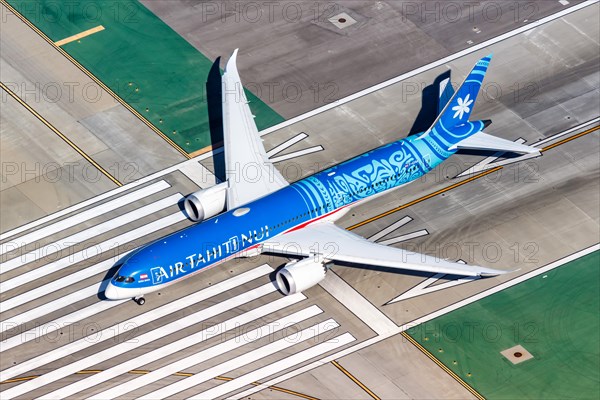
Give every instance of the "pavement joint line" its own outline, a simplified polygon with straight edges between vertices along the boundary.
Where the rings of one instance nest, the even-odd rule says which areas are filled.
[[[0,87],[3,90],[18,102],[47,127],[58,136],[79,154],[100,171],[105,176],[118,186],[124,186],[121,182],[114,177],[106,170],[94,160],[78,146],[67,137],[24,101],[15,93],[11,90],[2,82],[0,82]]]
[[[382,400],[378,396],[359,380],[355,377],[347,370],[336,361],[332,359],[331,364],[332,364],[339,370],[355,383],[364,391],[375,400]]]
[[[347,230],[351,231],[357,228],[387,216],[433,197],[451,190],[455,188],[459,187],[485,176],[497,171],[503,168],[502,166],[499,166],[476,175],[431,193],[399,206],[387,211],[346,228]]]
[[[445,314],[518,284],[524,281],[547,272],[600,249],[600,243],[596,244],[575,252],[520,276],[505,282],[435,311],[415,320],[409,322],[399,327],[397,331],[378,336],[368,339],[323,358],[301,367],[295,370],[274,378],[262,384],[264,385],[275,385],[280,382],[288,380],[298,375],[319,367],[326,363],[330,362],[361,350],[405,331],[414,326],[431,320]],[[249,396],[259,390],[251,388],[243,392],[236,394],[234,398],[241,398]]]
[[[345,229],[350,231],[369,223],[377,220],[411,206],[438,195],[444,193],[490,174],[503,169],[503,166],[498,166],[470,177],[464,180],[433,192],[380,214],[351,226]],[[542,153],[561,145],[584,136],[600,129],[600,126],[596,126],[585,131],[561,140],[540,150]]]
[[[400,333],[400,334],[437,365],[454,379],[462,386],[466,389],[472,394],[480,400],[486,400],[483,396],[445,365],[431,353],[404,331]]]
[[[0,234],[0,241],[13,237],[27,231],[32,230],[42,225],[56,220],[62,217],[89,206],[96,207],[100,207],[99,203],[112,197],[127,191],[133,191],[137,188],[153,180],[160,182],[162,178],[177,168],[170,167],[166,170],[160,171],[145,178],[135,181],[80,202],[66,208],[17,227],[9,231]],[[142,190],[153,184],[139,188],[138,190]],[[127,197],[129,193],[122,195]],[[167,182],[168,187],[172,187]],[[185,165],[185,162],[181,164],[179,165]],[[88,209],[82,212],[90,211]],[[109,202],[115,199],[110,199]],[[44,227],[39,229],[46,229]]]
[[[110,399],[126,395],[138,389],[150,387],[179,371],[184,371],[194,366],[203,366],[207,360],[216,360],[226,355],[236,354],[236,349],[247,352],[246,357],[240,356],[234,361],[228,361],[233,367],[213,369],[199,371],[193,379],[197,385],[201,379],[207,381],[228,371],[248,365],[254,357],[249,356],[255,351],[245,345],[267,338],[272,346],[279,347],[272,341],[276,338],[272,336],[276,331],[286,336],[285,326],[302,322],[317,316],[323,312],[318,306],[313,305],[296,312],[285,311],[285,316],[265,324],[257,319],[270,313],[276,312],[290,306],[290,301],[282,301],[281,298],[268,305],[255,308],[254,321],[260,326],[250,331],[245,335],[246,340],[241,340],[239,335],[213,345],[200,351],[189,351],[185,357],[174,360],[156,369],[143,377],[127,381],[96,394],[87,399]],[[164,357],[166,349],[172,355],[171,346],[167,344],[164,348],[155,350],[125,362],[120,367],[109,367],[98,379],[80,383],[78,389],[56,394],[56,397],[62,398],[98,385],[123,375],[134,366],[145,365],[159,358]],[[201,333],[195,333],[185,338],[188,347],[196,342],[199,335],[201,340],[205,336],[214,338],[214,333],[205,330]],[[263,347],[260,352],[263,357],[273,354],[268,347]],[[235,320],[236,326],[240,326],[249,320]],[[179,387],[171,392],[178,393],[186,389]],[[224,329],[219,332],[224,332],[229,321],[223,323]],[[150,396],[157,398],[168,397],[161,392],[161,396]],[[294,302],[302,301],[303,297],[297,297]],[[332,323],[334,319],[329,319],[326,323]],[[186,385],[189,380],[185,380],[182,384]],[[315,328],[323,325],[314,325]]]
[[[568,129],[546,138],[538,142],[531,144],[532,147],[538,147],[543,144],[547,143],[554,140],[584,128],[588,126],[588,125],[592,125],[600,121],[600,117],[596,117],[571,128]]]
[[[54,43],[56,46],[62,46],[64,45],[91,35],[98,32],[103,31],[105,28],[101,25],[95,27],[79,33],[58,41]]]
[[[277,386],[270,386],[269,389],[292,395],[309,400],[318,400],[318,398],[299,392]],[[30,380],[40,377],[42,375],[33,375],[25,377],[15,378],[0,382],[0,385]],[[97,374],[102,372],[104,370],[83,370],[75,373],[78,374]],[[153,371],[149,370],[132,370],[127,373],[136,375],[143,374],[147,374]],[[175,376],[190,377],[196,374],[195,373],[185,372],[177,372],[171,375]],[[218,376],[213,379],[223,381],[232,381],[234,378],[222,376]],[[257,386],[263,384],[260,382],[254,382],[251,384]]]
[[[220,294],[256,279],[260,279],[274,270],[267,263],[246,272],[224,280],[193,293],[165,304],[156,308],[115,324],[100,331],[99,339],[92,344],[83,337],[74,341],[29,359],[23,363],[8,367],[0,372],[0,380],[6,380],[16,377],[29,371],[35,370],[47,364],[73,353],[84,350],[98,343],[115,338],[115,332],[124,332],[129,324],[133,323],[142,326],[163,317]],[[65,320],[71,323],[75,320],[68,316]],[[62,323],[57,318],[56,323]],[[96,306],[103,303],[94,303]]]
[[[513,30],[505,33],[483,42],[430,63],[368,88],[355,93],[346,97],[303,114],[261,131],[259,135],[263,136],[294,124],[331,109],[335,108],[364,96],[372,93],[421,73],[454,61],[459,58],[468,55],[515,36],[528,31],[594,4],[598,3],[599,0],[587,0],[580,3]]]
[[[190,155],[161,131],[153,124],[131,106],[117,94],[113,91],[86,68],[71,56],[63,49],[55,44],[50,38],[20,13],[5,0],[0,0],[0,4],[6,7],[10,12],[16,16],[33,30],[43,39],[58,51],[104,90],[153,131],[157,134],[186,158],[191,159]]]
[[[546,151],[552,148],[570,141],[582,136],[586,134],[597,130],[600,129],[597,125],[595,128],[593,128],[587,132],[583,132],[572,137],[567,138],[561,141],[546,147],[540,151]],[[14,378],[17,379],[25,379],[23,378]],[[3,382],[1,383],[5,383],[7,382]]]
[[[15,236],[27,230],[25,229],[10,235],[5,234],[0,236],[0,242],[9,237],[14,236],[11,240],[0,244],[0,256],[37,241],[74,227],[82,223],[95,218],[102,217],[109,213],[136,202],[153,196],[172,187],[164,180],[160,180],[156,182],[132,191],[124,195],[99,204],[88,209],[47,225],[36,230],[20,236]],[[15,248],[9,248],[14,246],[19,246]]]
[[[545,152],[553,148],[569,142],[583,136],[596,131],[600,129],[600,125],[599,125],[585,131],[561,140],[555,143],[545,147],[541,150],[541,152]]]

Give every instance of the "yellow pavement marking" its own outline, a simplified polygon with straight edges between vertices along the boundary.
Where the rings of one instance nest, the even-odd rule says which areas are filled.
[[[600,129],[600,126],[596,126],[594,127],[589,129],[585,131],[580,133],[564,139],[541,149],[542,153],[548,150],[553,148],[571,141]]]
[[[342,366],[337,362],[335,360],[330,362],[343,373],[360,387],[375,400],[381,400],[380,398],[361,382]]]
[[[32,114],[45,125],[76,151],[78,153],[118,186],[123,186],[123,184],[114,177],[106,170],[95,161],[73,142],[56,128],[42,116],[5,85],[3,82],[0,82],[0,88],[2,89],[23,106]]]
[[[57,46],[62,46],[85,37],[101,31],[105,29],[102,25],[99,25],[99,26],[92,28],[75,35],[66,38],[61,40],[54,43]]]
[[[503,169],[502,165],[480,173],[469,178],[421,197],[375,216],[351,226],[346,229],[349,230],[353,230],[370,222],[377,220],[401,210],[448,191],[461,186],[497,171]],[[561,145],[576,139],[600,129],[600,126],[596,126],[585,131],[559,141],[541,149],[542,153]]]
[[[392,209],[373,217],[351,226],[346,229],[349,230],[353,230],[370,222],[374,221],[401,210],[448,191],[455,188],[466,184],[470,182],[492,173],[503,168],[500,166],[481,173],[462,181],[441,189],[439,190]]]
[[[485,398],[474,389],[440,361],[432,354],[414,339],[410,335],[405,332],[401,332],[401,335],[405,338],[410,342],[435,363],[453,378],[466,389],[476,397],[480,400],[485,400]]]
[[[89,71],[59,46],[58,46],[46,35],[13,7],[4,0],[0,0],[0,4],[4,6],[13,14],[18,17],[21,21],[27,25],[43,39],[51,45],[79,69],[128,110],[147,126],[173,147],[187,159],[191,159],[190,155],[180,147],[142,115]]]
[[[270,386],[269,389],[280,392],[285,393],[308,400],[320,400],[316,398],[299,392],[276,386]],[[32,380],[41,376],[39,375],[30,376],[10,379],[0,382],[0,384],[5,384],[18,382]],[[75,373],[76,374],[97,374],[103,372],[103,370],[83,370]],[[141,375],[148,374],[152,371],[148,370],[132,370],[127,372],[130,374],[134,374]],[[177,372],[171,375],[176,376],[190,377],[194,375],[194,373],[181,372]],[[223,381],[230,381],[235,378],[220,376],[218,376],[213,379]],[[252,385],[257,386],[261,385],[261,382],[253,382]]]

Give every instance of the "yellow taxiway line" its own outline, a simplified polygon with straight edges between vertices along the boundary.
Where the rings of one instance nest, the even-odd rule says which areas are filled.
[[[302,393],[280,387],[276,386],[270,386],[269,389],[292,395],[301,398],[308,400],[319,400],[319,399]],[[3,384],[13,383],[32,380],[40,377],[38,374],[33,376],[30,376],[10,379],[0,382],[0,385]],[[76,374],[89,375],[101,373],[104,370],[83,370],[76,372]],[[152,371],[149,370],[132,370],[127,372],[130,374],[141,375],[148,374]],[[177,372],[171,375],[176,376],[191,377],[195,373]],[[235,378],[220,376],[218,376],[213,379],[223,381],[230,381]],[[263,384],[259,382],[253,382],[252,385],[257,386]]]
[[[382,400],[365,385],[361,382],[342,366],[337,362],[334,359],[331,363],[362,389],[374,399],[377,400]]]
[[[456,183],[421,197],[375,216],[351,226],[346,229],[348,230],[353,230],[359,227],[384,217],[438,195],[464,185],[485,176],[493,173],[502,169],[503,169],[502,165],[483,172],[482,172],[462,181]],[[580,133],[564,139],[545,147],[540,150],[542,153],[554,148],[600,129],[600,126],[596,126]]]
[[[1,4],[28,26],[42,38],[56,49],[61,54],[66,58],[110,95],[147,126],[169,144],[173,147],[187,159],[191,159],[191,156],[168,137],[118,95],[114,92],[94,75],[59,46],[26,18],[21,14],[5,0],[0,0],[0,4]]]
[[[66,38],[61,40],[54,43],[57,46],[61,46],[91,35],[98,32],[103,31],[105,28],[101,25],[98,26],[93,28],[92,28],[75,35]]]
[[[477,391],[464,381],[456,374],[440,361],[431,353],[426,349],[406,332],[401,332],[401,335],[405,338],[447,373],[466,389],[472,394],[480,400],[485,400],[485,398],[480,394]]]
[[[2,82],[0,82],[0,88],[3,90],[18,102],[24,107],[47,127],[52,131],[71,147],[78,153],[95,167],[109,179],[118,186],[123,186],[123,184],[114,177],[105,169],[101,166],[66,136],[55,127],[11,90]]]

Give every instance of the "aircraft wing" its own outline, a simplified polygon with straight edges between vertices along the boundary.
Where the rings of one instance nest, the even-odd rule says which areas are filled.
[[[324,260],[345,262],[391,268],[401,270],[408,270],[466,276],[493,276],[512,272],[452,262],[398,248],[377,244],[328,222],[324,222],[311,225],[305,228],[275,237],[263,243],[262,252],[291,256],[319,257]]]
[[[226,168],[226,175],[228,183],[227,202],[227,210],[247,203],[285,187],[289,184],[269,160],[247,101],[236,65],[238,49],[236,49],[229,60],[222,78],[223,112],[224,147]]]

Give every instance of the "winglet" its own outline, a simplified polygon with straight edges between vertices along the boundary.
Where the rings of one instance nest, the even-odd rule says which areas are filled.
[[[260,137],[242,85],[236,63],[238,49],[236,49],[228,60],[222,79],[223,113],[223,132],[226,175],[229,186],[227,194],[227,209],[232,209],[287,186],[287,182],[269,160]],[[243,173],[248,165],[258,169],[258,177],[254,179],[247,179]]]
[[[237,66],[236,68],[237,60],[237,56],[239,49],[240,48],[236,48],[230,57],[226,65],[225,72],[235,69],[236,74],[237,72]]]

